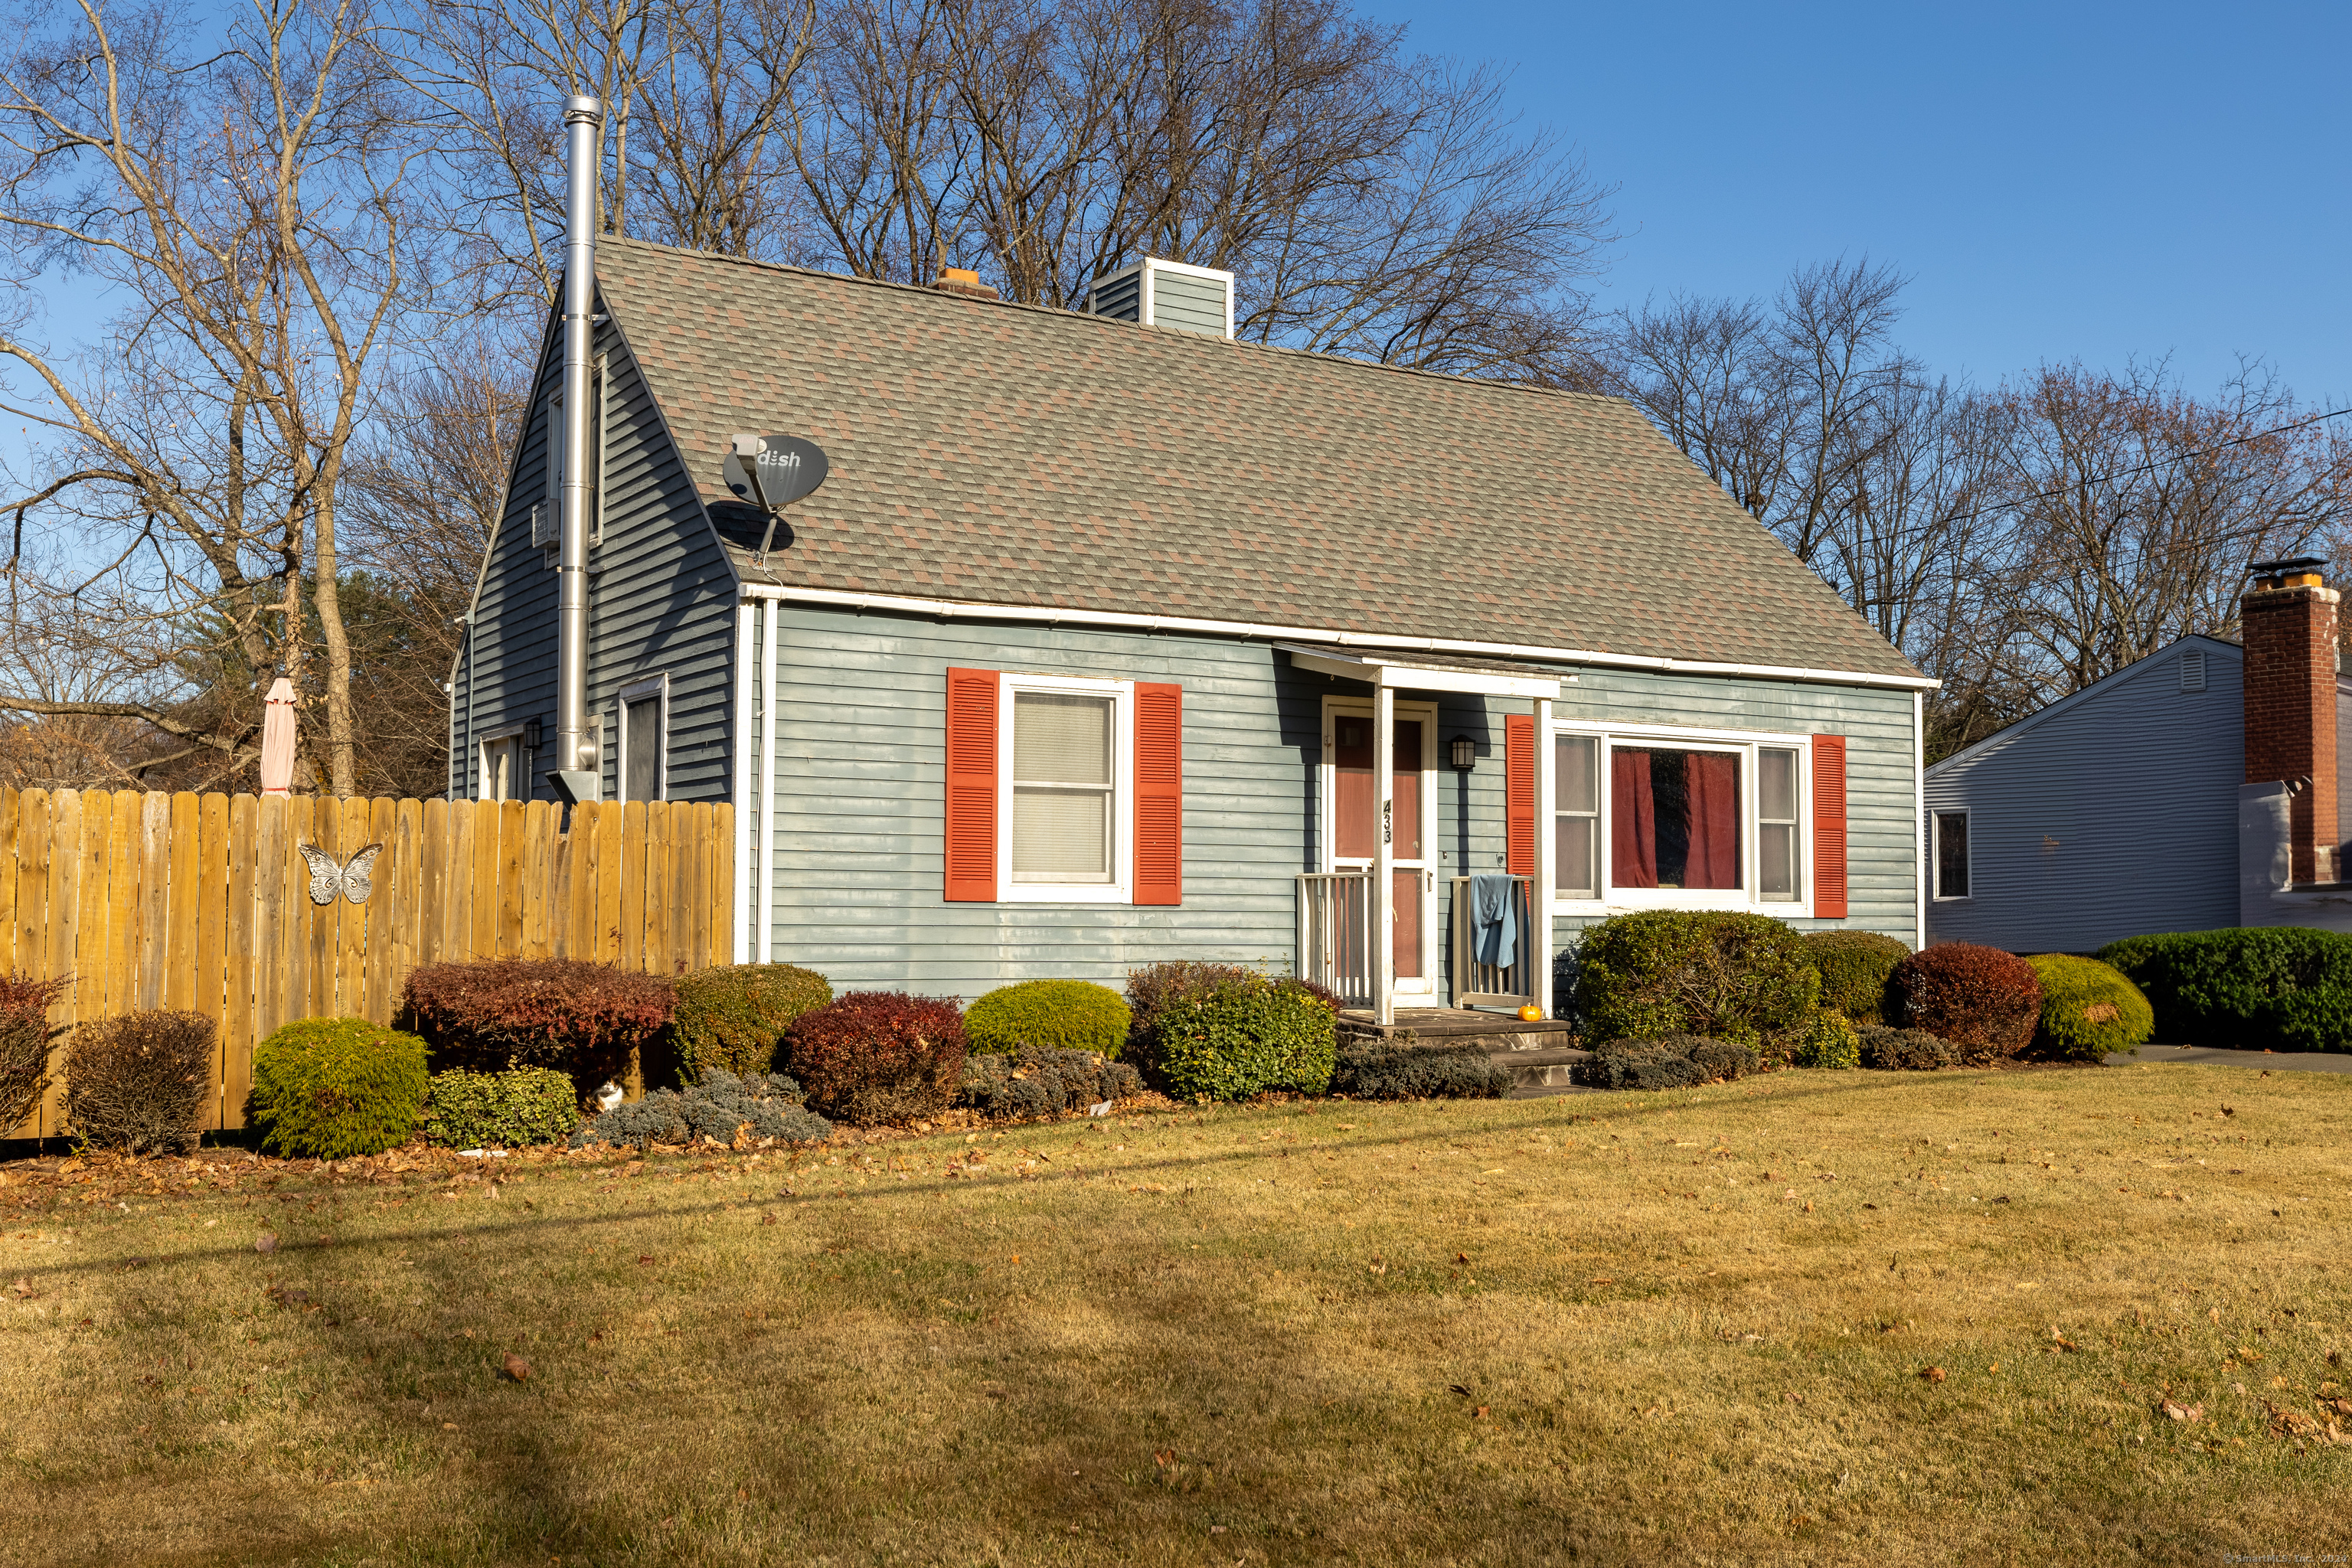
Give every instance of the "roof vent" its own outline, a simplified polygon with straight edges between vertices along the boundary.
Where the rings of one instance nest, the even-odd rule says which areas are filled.
[[[2184,650],[2180,659],[2179,677],[2179,689],[2183,692],[2200,692],[2206,689],[2206,655],[2203,649]]]
[[[1088,290],[1086,308],[1089,313],[1138,323],[1230,339],[1234,334],[1234,273],[1148,257],[1127,267],[1097,278]]]
[[[975,299],[994,300],[999,298],[998,289],[982,283],[976,270],[944,267],[939,278],[932,286],[937,290]]]

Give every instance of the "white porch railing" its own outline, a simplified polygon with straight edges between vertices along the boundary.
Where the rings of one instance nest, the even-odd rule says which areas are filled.
[[[1533,916],[1534,877],[1512,878],[1517,938],[1513,963],[1508,965],[1484,963],[1475,958],[1477,927],[1470,877],[1453,878],[1452,922],[1453,994],[1455,1006],[1519,1007],[1538,1003],[1537,990],[1548,960],[1549,942],[1536,931]]]
[[[1374,1006],[1373,973],[1375,959],[1371,943],[1370,871],[1354,871],[1298,875],[1296,973],[1337,994],[1346,1006]]]

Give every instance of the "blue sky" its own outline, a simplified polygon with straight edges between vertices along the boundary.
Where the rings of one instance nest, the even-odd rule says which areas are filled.
[[[2206,5],[1522,5],[1502,0],[1379,0],[1370,14],[1406,24],[1419,50],[1509,66],[1514,107],[1580,147],[1595,177],[1617,186],[1618,246],[1602,300],[1612,306],[1676,291],[1767,296],[1795,262],[1869,253],[1912,276],[1902,342],[1935,367],[1988,384],[2048,359],[2106,366],[2166,355],[2191,392],[2218,385],[2241,353],[2265,356],[2307,405],[2352,391],[2352,214],[2347,211],[2352,6]]]

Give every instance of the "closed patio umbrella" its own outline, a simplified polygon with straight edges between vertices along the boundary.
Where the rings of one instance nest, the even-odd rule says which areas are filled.
[[[267,694],[260,767],[262,795],[289,796],[296,749],[296,695],[289,679],[278,678]]]

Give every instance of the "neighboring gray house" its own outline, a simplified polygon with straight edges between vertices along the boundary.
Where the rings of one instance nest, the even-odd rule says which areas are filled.
[[[2243,603],[2249,645],[2189,636],[1930,767],[1925,787],[1929,868],[1928,942],[1974,942],[2021,952],[2089,952],[2125,936],[2260,924],[2338,924],[2352,905],[2336,887],[2338,781],[2352,783],[2352,684],[2336,672],[2335,594],[2320,584],[2315,561],[2257,567],[2260,581]]]
[[[606,239],[598,262],[596,488],[588,679],[607,796],[736,802],[740,958],[802,963],[845,986],[974,995],[1009,980],[1059,975],[1118,984],[1130,966],[1171,957],[1248,960],[1315,975],[1370,1006],[1549,999],[1546,957],[1575,926],[1610,911],[1662,905],[1740,909],[1919,939],[1919,694],[1931,685],[1622,401],[1394,369],[1232,342],[1229,278],[1157,263],[1105,279],[1093,315],[1002,303],[968,279],[901,287]],[[562,381],[552,325],[452,688],[452,794],[550,797],[538,742],[554,731],[553,402]],[[721,460],[747,433],[812,439],[831,463],[824,486],[783,513],[765,562],[755,558],[769,521],[725,488]],[[1509,966],[1465,957],[1456,878],[1513,874],[1545,930]]]

